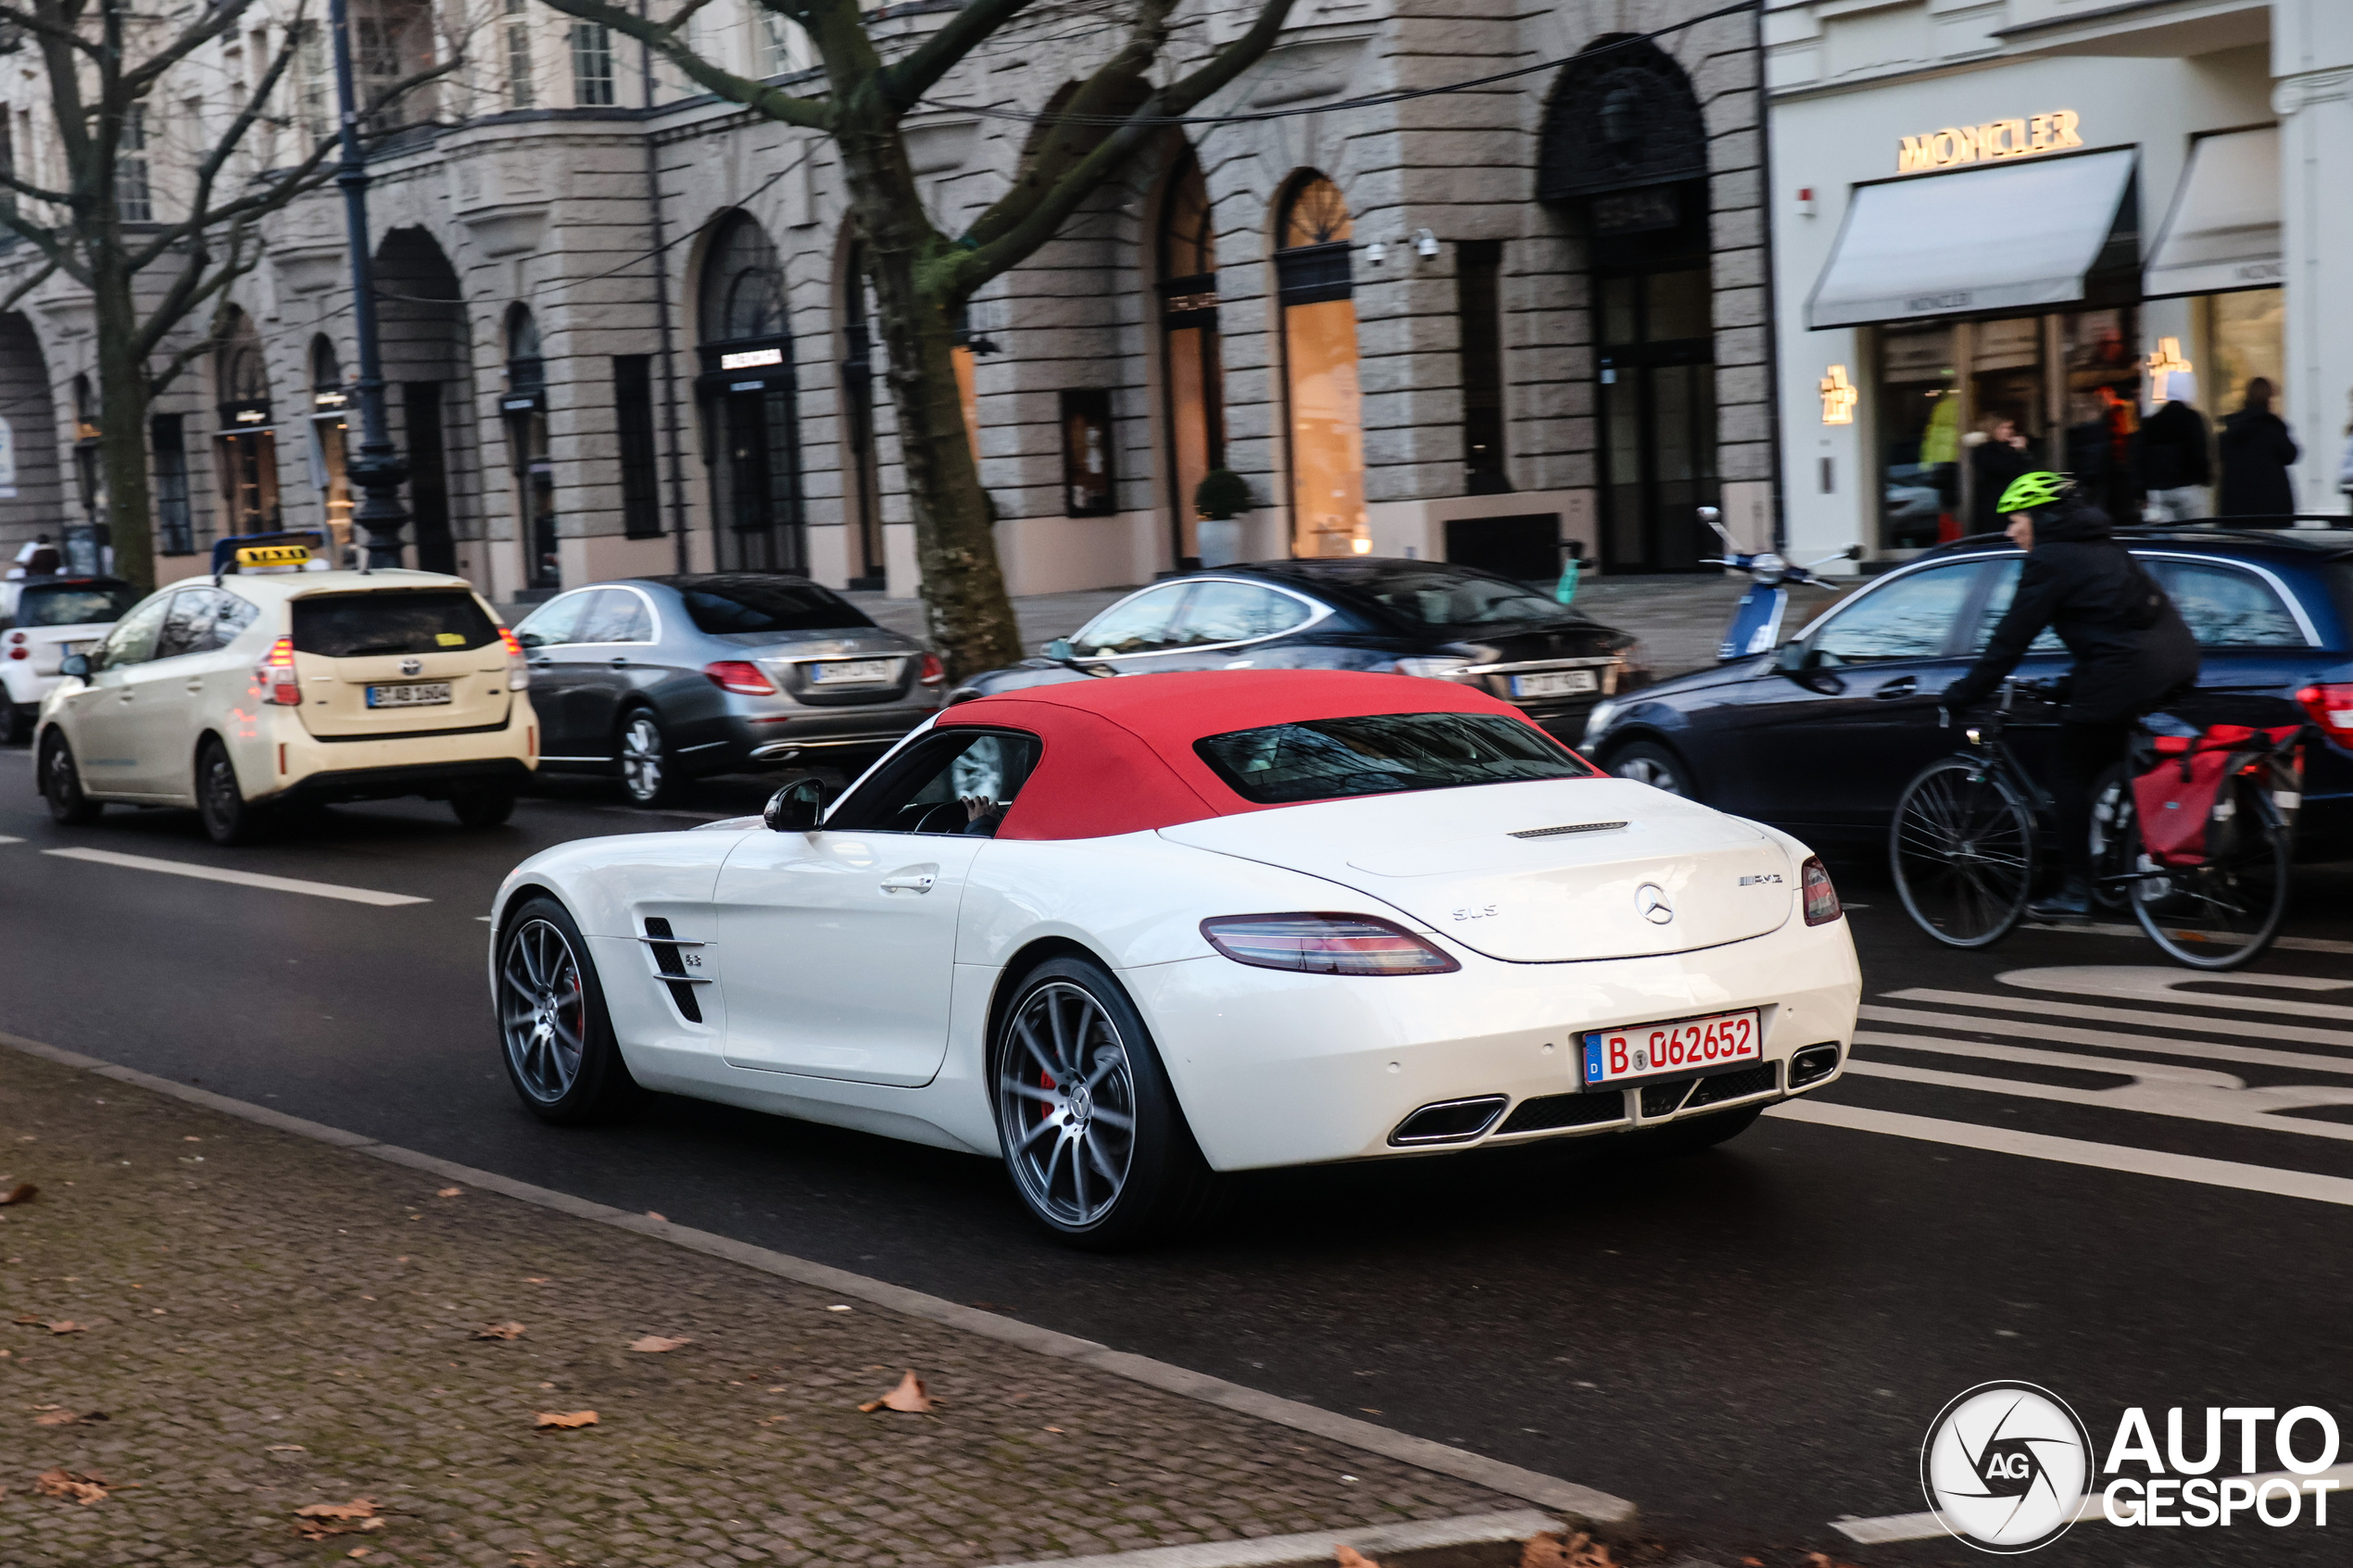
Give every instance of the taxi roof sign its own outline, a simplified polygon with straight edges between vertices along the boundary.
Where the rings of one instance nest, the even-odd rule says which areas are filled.
[[[302,570],[312,558],[308,546],[297,544],[247,546],[238,549],[234,557],[242,572],[291,571]]]
[[[311,566],[318,554],[327,548],[322,530],[286,530],[218,538],[212,547],[211,571],[216,578],[229,571],[324,570],[324,562]],[[302,553],[290,558],[248,560],[249,555],[274,547],[292,547]]]

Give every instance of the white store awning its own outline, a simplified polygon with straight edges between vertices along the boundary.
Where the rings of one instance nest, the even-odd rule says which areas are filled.
[[[2111,241],[2137,221],[2126,207],[2133,192],[2137,153],[2120,149],[2068,157],[2007,161],[1952,173],[1911,177],[1856,187],[1836,245],[1807,304],[1809,329],[1942,316],[2036,310],[2079,302]]]
[[[2280,285],[2284,278],[2278,132],[2275,126],[2201,137],[2192,144],[2191,156],[2145,275],[2145,294],[2151,298]]]

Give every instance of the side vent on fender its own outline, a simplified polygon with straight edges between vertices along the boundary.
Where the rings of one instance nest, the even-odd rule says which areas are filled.
[[[661,917],[648,917],[645,935],[639,939],[649,948],[679,1013],[688,1022],[699,1023],[704,1019],[693,987],[709,982],[702,977],[690,974],[682,948],[699,947],[703,944],[676,938],[669,920]]]

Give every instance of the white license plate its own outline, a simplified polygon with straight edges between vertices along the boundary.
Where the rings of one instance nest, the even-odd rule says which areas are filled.
[[[449,704],[452,700],[452,684],[448,681],[413,684],[368,686],[366,694],[366,705],[372,709]]]
[[[1599,688],[1598,674],[1592,670],[1572,670],[1557,671],[1545,671],[1512,676],[1510,686],[1512,696],[1519,697],[1541,697],[1577,695],[1594,692]]]
[[[1758,1010],[1746,1010],[1586,1033],[1582,1039],[1581,1083],[1589,1087],[1676,1076],[1689,1076],[1725,1066],[1756,1062],[1762,1059]]]
[[[899,660],[885,659],[813,664],[811,668],[812,684],[869,684],[889,681],[895,674]]]

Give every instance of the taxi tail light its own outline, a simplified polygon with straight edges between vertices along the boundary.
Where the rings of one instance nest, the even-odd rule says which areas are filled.
[[[2311,722],[2339,740],[2353,742],[2353,683],[2328,683],[2306,686],[2296,694],[2296,699],[2304,709]]]
[[[295,650],[291,636],[282,636],[275,641],[255,669],[255,681],[260,691],[260,699],[264,704],[300,707],[301,695],[295,666]]]
[[[776,687],[754,663],[741,660],[721,660],[705,665],[704,674],[716,685],[727,691],[743,695],[767,696],[775,695]]]
[[[936,654],[928,653],[923,655],[918,680],[921,684],[927,687],[936,686],[943,683],[948,677],[942,663]]]
[[[1829,923],[1841,919],[1843,909],[1829,872],[1819,857],[1809,857],[1804,863],[1802,872],[1805,921],[1810,926]]]
[[[1316,973],[1350,975],[1392,975],[1453,972],[1460,963],[1429,942],[1388,921],[1359,915],[1319,913],[1289,913],[1212,918],[1200,923],[1202,935],[1222,956],[1250,966]]]
[[[507,659],[509,690],[515,691],[526,689],[529,684],[527,658],[524,648],[513,632],[501,625],[498,629],[498,637]]]

